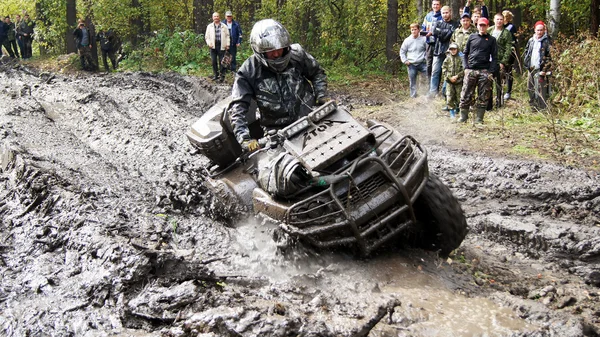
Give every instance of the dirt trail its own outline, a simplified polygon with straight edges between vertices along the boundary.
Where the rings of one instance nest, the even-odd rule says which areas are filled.
[[[202,185],[202,159],[183,136],[188,127],[210,106],[228,94],[228,87],[174,74],[129,73],[69,76],[38,72],[5,62],[0,67],[0,322],[3,336],[62,336],[129,335],[184,336],[552,336],[597,336],[600,332],[600,189],[596,175],[547,163],[495,158],[461,148],[462,144],[449,141],[458,129],[418,106],[387,102],[378,108],[366,107],[360,99],[352,101],[357,116],[381,118],[422,140],[430,151],[430,169],[446,182],[463,203],[471,230],[457,255],[449,261],[419,250],[389,249],[367,260],[340,253],[316,254],[302,247],[282,257],[272,238],[274,224],[252,216],[228,227],[213,210],[211,195]]]

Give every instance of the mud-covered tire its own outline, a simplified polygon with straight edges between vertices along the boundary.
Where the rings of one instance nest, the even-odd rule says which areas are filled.
[[[439,178],[434,175],[430,174],[427,182],[413,206],[417,222],[417,230],[418,234],[417,243],[419,247],[424,249],[438,251],[445,256],[460,246],[468,231],[468,227],[464,213],[459,203],[450,190]]]

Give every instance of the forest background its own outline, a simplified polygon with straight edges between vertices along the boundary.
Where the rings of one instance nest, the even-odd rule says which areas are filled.
[[[112,28],[123,38],[122,70],[145,71],[174,71],[184,74],[205,75],[210,73],[210,59],[203,35],[213,12],[220,12],[223,20],[225,11],[231,10],[244,31],[244,42],[238,53],[238,64],[242,63],[252,52],[248,45],[248,39],[253,23],[264,18],[273,18],[282,22],[290,32],[293,41],[299,43],[319,60],[326,69],[332,83],[350,85],[358,80],[381,81],[397,79],[407,83],[405,66],[398,59],[399,46],[409,33],[408,25],[414,22],[421,23],[426,13],[431,10],[431,0],[175,0],[166,2],[157,0],[4,0],[0,5],[0,15],[14,18],[15,14],[29,13],[36,22],[34,52],[51,59],[76,50],[72,32],[79,18],[84,18],[93,31]],[[508,8],[515,14],[514,22],[519,32],[518,53],[522,54],[524,46],[533,33],[533,24],[540,19],[546,21],[554,42],[552,54],[554,58],[552,108],[539,113],[523,110],[528,104],[520,104],[508,114],[501,114],[500,134],[519,124],[541,125],[540,139],[552,144],[553,152],[566,155],[595,158],[585,166],[599,169],[600,144],[600,44],[597,39],[600,14],[600,0],[494,0],[486,2],[491,16]],[[465,0],[448,0],[441,3],[453,8],[453,19],[458,20],[459,9],[465,5]],[[522,76],[517,87],[524,93],[525,84]],[[473,0],[471,6],[481,5],[481,1]]]

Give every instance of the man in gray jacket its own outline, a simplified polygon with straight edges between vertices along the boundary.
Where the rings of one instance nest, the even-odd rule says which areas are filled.
[[[323,104],[329,100],[327,93],[327,78],[323,69],[315,59],[298,44],[292,44],[288,31],[277,21],[270,19],[264,19],[255,24],[250,35],[250,43],[254,53],[242,65],[236,75],[232,91],[232,102],[229,109],[229,118],[235,137],[245,151],[253,152],[259,148],[257,140],[251,138],[246,117],[252,99],[256,100],[260,115],[260,124],[265,132],[283,128],[311,112],[313,106]],[[295,186],[285,177],[280,176],[281,172],[291,172],[298,168],[293,156],[282,151],[267,168],[261,168],[258,174],[262,187],[269,193],[283,196],[294,192]]]
[[[421,79],[427,76],[426,50],[427,46],[425,37],[420,35],[420,28],[418,24],[414,23],[410,25],[411,35],[404,40],[400,49],[400,53],[401,61],[407,66],[409,78],[410,92],[410,97],[414,98],[417,97],[417,79],[418,73],[422,74]]]

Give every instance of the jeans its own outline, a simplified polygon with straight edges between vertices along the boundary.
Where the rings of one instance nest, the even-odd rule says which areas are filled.
[[[430,94],[439,92],[439,88],[441,77],[442,69],[442,65],[447,55],[443,54],[438,56],[434,56],[432,70],[432,74],[430,84],[430,89],[429,87]]]
[[[237,65],[236,58],[237,51],[237,47],[236,44],[232,44],[229,49],[228,52],[230,53],[231,57],[231,61],[230,70],[235,73]]]
[[[22,54],[22,58],[27,59],[31,58],[32,56],[32,42],[33,40],[31,36],[32,35],[22,36],[23,47]]]
[[[421,82],[425,82],[423,80],[427,73],[427,62],[423,62],[418,64],[412,64],[408,65],[408,70],[410,90],[410,97],[417,97],[417,81],[418,73],[421,73]]]
[[[427,72],[427,76],[428,82],[431,78],[432,74],[432,66],[434,57],[433,55],[435,43],[428,43],[426,46],[426,52]]]
[[[218,79],[219,77],[224,78],[225,76],[226,69],[222,66],[221,61],[222,61],[225,54],[225,50],[210,49],[210,54],[211,56],[214,79]]]

